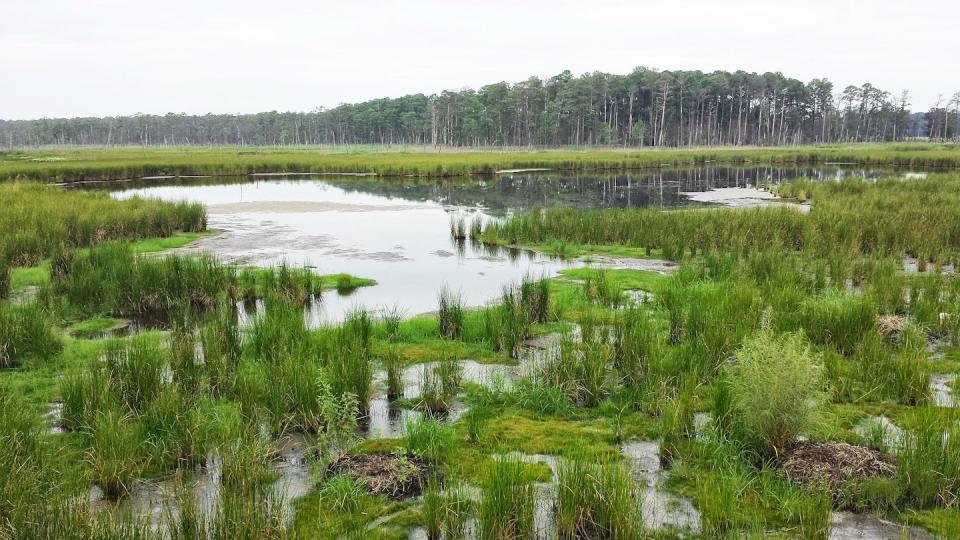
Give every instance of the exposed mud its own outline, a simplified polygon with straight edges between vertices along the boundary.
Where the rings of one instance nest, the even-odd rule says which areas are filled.
[[[678,266],[675,262],[663,260],[627,257],[610,255],[589,255],[580,259],[589,259],[591,267],[596,268],[619,270],[617,269],[640,270],[652,271],[662,274],[669,274],[674,272]]]
[[[712,189],[708,191],[694,192],[681,192],[689,201],[735,207],[777,206],[793,208],[802,212],[809,212],[811,205],[785,201],[770,191],[751,187],[728,187]]]
[[[424,205],[412,205],[354,204],[325,201],[251,201],[247,202],[241,202],[214,204],[207,205],[207,211],[211,214],[266,213],[304,213],[327,212],[386,212],[405,211],[421,209],[431,209],[432,207]]]
[[[857,514],[850,512],[834,512],[831,517],[831,525],[830,540],[923,540],[932,539],[932,536],[921,529],[888,521],[873,515]]]
[[[662,471],[659,454],[659,443],[655,441],[634,441],[623,444],[620,451],[630,459],[635,478],[643,487],[643,513],[644,525],[651,529],[674,528],[697,533],[700,529],[700,514],[689,499],[678,497],[668,492],[661,485]]]
[[[952,372],[947,374],[941,374],[931,375],[929,386],[931,401],[936,407],[957,407],[952,387],[958,376]]]

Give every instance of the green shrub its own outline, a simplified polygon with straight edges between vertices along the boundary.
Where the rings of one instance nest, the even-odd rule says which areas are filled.
[[[811,429],[815,424],[820,406],[825,397],[819,359],[811,350],[801,334],[774,335],[768,331],[764,331],[746,341],[736,354],[736,363],[725,366],[726,383],[730,387],[731,433],[750,451],[761,457],[777,456],[799,435]]]

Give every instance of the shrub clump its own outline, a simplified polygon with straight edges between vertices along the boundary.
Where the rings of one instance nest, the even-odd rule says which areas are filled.
[[[726,383],[729,387],[729,413],[731,435],[743,445],[744,449],[762,458],[781,456],[789,443],[814,425],[820,406],[825,399],[822,372],[818,357],[812,352],[804,337],[799,334],[774,335],[768,331],[763,331],[754,337],[746,340],[735,356],[736,363],[725,365]]]

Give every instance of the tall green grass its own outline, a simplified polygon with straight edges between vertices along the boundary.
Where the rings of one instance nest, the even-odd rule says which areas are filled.
[[[366,172],[387,176],[444,176],[491,173],[503,169],[528,168],[581,171],[701,165],[705,163],[724,164],[762,163],[767,164],[811,164],[835,162],[911,167],[955,167],[960,165],[956,150],[951,146],[854,144],[779,148],[637,149],[547,150],[514,149],[493,152],[471,151],[449,152],[409,151],[331,150],[315,147],[259,147],[253,150],[248,147],[102,148],[30,149],[27,155],[39,159],[16,159],[0,162],[0,178],[66,181],[126,179],[158,175],[233,175],[263,172]]]
[[[478,537],[482,540],[517,540],[535,537],[534,524],[535,504],[533,484],[525,477],[523,463],[515,458],[502,457],[494,460],[487,471],[482,485],[483,491],[478,510]]]
[[[848,266],[849,257],[857,253],[882,256],[912,254],[925,261],[950,261],[960,250],[960,175],[949,173],[918,180],[883,180],[876,182],[853,179],[817,184],[814,189],[813,211],[806,213],[783,207],[743,209],[689,209],[663,212],[657,209],[583,210],[560,208],[517,214],[501,222],[489,223],[484,232],[485,240],[513,244],[549,244],[560,241],[582,244],[618,245],[643,249],[662,249],[665,258],[677,260],[689,254],[713,249],[742,254],[770,249],[805,250]]]
[[[595,539],[638,538],[642,536],[643,524],[640,494],[629,470],[623,463],[604,457],[598,462],[581,457],[575,457],[559,461],[557,473],[556,518],[559,538],[586,538]]]
[[[0,200],[4,200],[4,210],[0,215],[0,230],[5,231],[0,240],[0,254],[5,254],[13,266],[33,266],[43,258],[50,256],[62,246],[79,247],[99,244],[107,241],[169,236],[179,231],[197,232],[206,230],[206,215],[202,205],[189,203],[173,203],[156,200],[136,198],[120,201],[102,193],[69,190],[31,183],[0,183]]]
[[[62,348],[61,341],[53,329],[50,315],[39,303],[33,303],[14,305],[3,302],[0,306],[0,368],[15,367],[30,359],[51,360]]]

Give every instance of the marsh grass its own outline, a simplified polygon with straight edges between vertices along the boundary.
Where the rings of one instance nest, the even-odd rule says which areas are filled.
[[[349,313],[343,324],[336,332],[336,347],[333,354],[327,355],[326,368],[329,374],[329,380],[336,395],[350,393],[356,398],[361,412],[367,411],[371,395],[373,376],[373,363],[370,347],[372,335],[372,322],[367,312],[362,310]]]
[[[0,299],[4,299],[8,297],[11,291],[12,272],[7,257],[4,253],[0,252]]]
[[[613,330],[613,363],[619,369],[626,384],[635,387],[642,385],[645,381],[652,362],[661,352],[660,336],[651,319],[652,317],[648,310],[632,306],[623,311]]]
[[[405,389],[404,364],[396,351],[391,349],[382,357],[381,361],[386,374],[387,390],[387,397],[389,401],[394,401],[403,397]]]
[[[440,291],[438,299],[438,320],[440,336],[449,339],[458,339],[463,329],[464,323],[464,313],[461,295],[453,292],[445,286]]]
[[[169,375],[168,368],[168,360],[165,349],[159,347],[153,339],[139,336],[128,343],[117,344],[109,348],[104,356],[104,366],[110,381],[110,387],[115,393],[118,400],[126,409],[135,414],[142,412],[161,392]]]
[[[55,292],[65,297],[71,306],[83,313],[146,314],[169,317],[186,308],[205,309],[213,307],[236,278],[234,269],[209,256],[186,256],[172,255],[157,257],[134,254],[128,245],[113,243],[96,247],[72,257],[60,276],[53,275],[53,287]]]
[[[500,540],[533,538],[535,506],[534,487],[524,473],[523,463],[515,458],[501,457],[493,460],[486,472],[482,485],[483,491],[478,510],[478,537],[482,540]]]
[[[425,416],[415,420],[409,420],[405,426],[405,447],[408,453],[435,463],[444,463],[451,457],[455,449],[456,443],[455,432],[451,427],[434,418]]]
[[[846,293],[831,292],[820,297],[807,300],[800,307],[800,324],[810,339],[817,343],[834,346],[840,353],[848,355],[853,353],[857,345],[868,331],[874,329],[877,314],[875,305],[868,296]]]
[[[633,480],[631,471],[623,463],[608,457],[591,460],[581,456],[560,460],[557,471],[556,519],[559,538],[584,538],[595,539],[638,538],[642,535],[643,525],[640,494]]]
[[[624,300],[624,294],[622,289],[618,283],[610,277],[609,271],[605,270],[599,270],[586,275],[583,284],[584,294],[589,301],[608,307],[616,307],[622,304]]]
[[[62,348],[61,341],[53,329],[49,314],[39,303],[33,303],[14,305],[3,302],[0,306],[0,368],[18,367],[26,360],[51,360]]]
[[[467,521],[472,511],[474,505],[463,485],[458,483],[443,488],[435,481],[429,484],[423,496],[423,510],[428,538],[432,540],[465,538],[467,531]]]
[[[930,408],[921,408],[915,420],[915,427],[906,431],[898,455],[898,477],[904,488],[904,496],[907,501],[921,508],[937,505],[947,507],[955,506],[960,498],[960,429],[955,425],[946,424]]]
[[[667,259],[678,260],[692,252],[717,249],[734,253],[746,253],[773,249],[790,251],[803,250],[828,259],[835,284],[852,272],[855,254],[903,256],[908,253],[921,255],[922,262],[945,260],[960,250],[957,233],[960,216],[956,186],[960,176],[952,173],[932,176],[919,181],[890,179],[875,182],[852,178],[833,183],[821,182],[812,187],[814,212],[803,213],[787,207],[740,209],[713,209],[710,213],[695,209],[664,212],[658,209],[588,210],[557,208],[514,215],[503,221],[488,224],[483,234],[488,240],[511,244],[547,244],[562,242],[584,245],[617,245],[634,248],[661,249]]]
[[[115,498],[128,494],[144,466],[142,452],[142,440],[136,426],[129,417],[117,411],[97,412],[89,435],[90,443],[85,459],[95,483],[99,486],[106,497]]]
[[[206,214],[202,205],[191,203],[174,203],[136,197],[121,201],[113,198],[109,194],[65,189],[31,183],[14,182],[0,184],[0,200],[4,200],[4,211],[0,216],[0,228],[4,233],[0,240],[0,254],[5,253],[12,266],[33,266],[65,245],[72,248],[99,244],[111,240],[131,240],[152,237],[167,237],[179,231],[198,232],[206,230]]]
[[[551,351],[541,356],[534,367],[533,380],[535,384],[560,391],[574,404],[585,407],[594,407],[600,404],[611,392],[613,361],[613,348],[606,343],[595,341],[574,342],[569,337],[561,341],[558,351]]]

